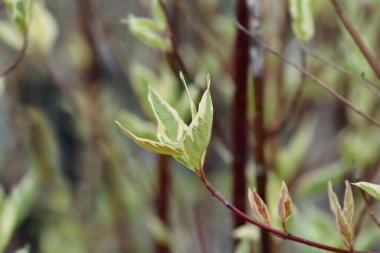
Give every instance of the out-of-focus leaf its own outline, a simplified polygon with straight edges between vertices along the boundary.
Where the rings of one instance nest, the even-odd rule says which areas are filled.
[[[208,75],[207,80],[207,88],[203,95],[201,100],[199,104],[198,112],[191,123],[187,131],[184,136],[183,143],[183,150],[184,154],[187,159],[193,170],[197,170],[201,169],[203,165],[207,147],[210,141],[213,118],[213,107],[210,92],[210,79]]]
[[[236,247],[235,252],[233,253],[250,253],[251,251],[251,244],[249,240],[240,240],[237,246]]]
[[[354,215],[354,200],[352,190],[349,182],[346,179],[345,183],[345,187],[346,185],[344,200],[343,211],[346,216],[348,220],[348,221],[352,223]]]
[[[3,209],[0,215],[0,252],[3,252],[7,244],[10,239],[12,234],[21,220],[25,217],[26,213],[30,207],[36,194],[38,187],[38,181],[36,176],[34,172],[29,172],[16,187],[13,188],[9,196],[5,200],[3,205]]]
[[[259,231],[260,231],[258,227],[254,225],[250,224],[245,224],[237,228],[233,231],[233,237],[238,239],[242,240],[246,239],[254,241],[258,240],[260,236]]]
[[[26,33],[27,31],[31,16],[31,10],[33,2],[30,0],[4,0],[4,3],[6,7],[8,12],[11,16],[13,21],[17,26],[22,33]]]
[[[58,36],[59,31],[57,22],[54,17],[51,13],[41,1],[35,1],[33,4],[33,16],[31,20],[28,32],[28,37],[30,41],[31,45],[36,52],[44,54],[50,53],[56,41]]]
[[[12,23],[8,22],[0,21],[0,39],[6,43],[7,45],[16,50],[20,50],[22,48],[23,40],[21,33],[18,31],[16,26]]]
[[[30,248],[29,245],[27,245],[22,248],[15,251],[15,253],[29,253],[30,252]]]
[[[123,125],[128,127],[129,130],[134,133],[141,138],[157,141],[158,140],[157,138],[155,126],[150,122],[144,120],[140,118],[136,115],[130,112],[126,111],[122,112],[120,112],[116,117],[118,122]]]
[[[157,136],[160,141],[173,147],[177,147],[182,139],[184,134],[188,127],[179,116],[176,110],[173,108],[158,95],[150,86],[149,91],[148,99],[150,103],[155,116],[158,122],[158,127]]]
[[[171,51],[171,43],[169,39],[162,33],[162,28],[153,20],[145,18],[141,18],[133,16],[134,15],[129,15],[127,19],[122,19],[121,22],[127,24],[129,29],[132,34],[142,42],[151,47],[159,49],[165,51]]]
[[[292,28],[298,40],[302,42],[306,42],[310,40],[313,36],[315,32],[314,21],[313,17],[312,4],[312,0],[290,0],[289,5],[290,12],[292,19]]]
[[[255,188],[253,188],[253,190],[248,189],[248,197],[251,209],[251,210],[256,218],[262,222],[270,226],[271,226],[271,220],[269,214],[268,208],[267,206],[262,199],[257,193]]]
[[[380,200],[380,185],[370,183],[366,182],[359,182],[357,183],[351,183],[354,185],[362,189],[372,196],[373,197],[378,200]]]
[[[134,91],[138,98],[138,101],[144,111],[144,113],[148,116],[153,118],[154,116],[151,111],[151,107],[148,100],[147,100],[149,89],[149,85],[154,82],[153,81],[158,79],[154,72],[145,66],[140,64],[134,64],[131,69],[131,73],[133,73],[132,78],[133,78],[132,83],[132,87]]]
[[[177,156],[182,154],[181,150],[177,149],[170,146],[156,141],[140,138],[135,135],[122,125],[119,122],[115,121],[116,123],[123,131],[125,133],[139,145],[144,148],[161,154],[165,154],[170,155]]]
[[[296,188],[297,191],[297,195],[304,197],[313,194],[325,192],[326,188],[326,181],[330,181],[335,182],[340,181],[342,176],[346,173],[346,167],[339,161],[333,163],[317,169],[312,170],[306,173],[298,180],[299,184]]]
[[[288,219],[292,214],[293,210],[292,203],[287,187],[284,181],[282,181],[280,196],[278,207],[278,213],[281,219],[283,225],[285,224]]]
[[[167,24],[167,20],[164,11],[161,6],[158,0],[152,0],[152,6],[151,4],[152,9],[152,13],[160,28],[162,30],[166,29]]]
[[[279,174],[279,177],[285,180],[291,179],[292,176],[296,173],[300,166],[308,151],[310,146],[313,139],[315,124],[315,120],[307,120],[298,133],[293,137],[291,142],[287,145],[281,148],[276,160],[276,170]]]
[[[380,136],[378,133],[378,128],[364,126],[355,131],[344,131],[339,135],[340,143],[340,147],[343,157],[347,164],[351,164],[352,158],[356,158],[355,159],[362,169],[363,168],[377,161],[380,148]],[[362,151],[365,150],[365,152]]]

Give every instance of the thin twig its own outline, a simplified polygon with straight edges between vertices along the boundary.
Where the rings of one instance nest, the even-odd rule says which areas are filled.
[[[92,10],[95,20],[98,24],[104,37],[108,43],[109,46],[116,60],[119,64],[121,66],[122,72],[125,78],[129,81],[131,80],[129,70],[129,64],[125,57],[123,57],[123,51],[116,40],[115,39],[110,31],[110,29],[106,22],[106,21],[96,1],[94,0],[87,0],[87,2]]]
[[[23,58],[25,54],[27,49],[28,43],[27,35],[25,34],[23,38],[23,44],[21,49],[16,57],[4,70],[0,72],[0,77],[5,76],[11,72],[19,65]]]
[[[379,98],[380,98],[380,92],[378,87],[372,82],[366,79],[362,75],[362,78],[359,77],[355,75],[338,64],[334,62],[315,53],[311,50],[302,45],[302,49],[309,55],[322,62],[328,65],[341,73],[362,84],[372,92]]]
[[[174,30],[170,21],[170,17],[169,12],[163,0],[159,0],[159,3],[168,21],[168,25],[170,36],[171,43],[172,47],[172,51],[167,53],[174,55],[173,56],[177,64],[173,67],[171,68],[178,68],[174,71],[177,72],[173,74],[177,75],[181,70],[186,80],[192,80],[191,76],[184,63],[182,58],[179,53],[178,44],[176,39],[174,35]]]
[[[354,27],[350,20],[347,16],[342,5],[340,0],[331,0],[331,2],[335,8],[335,10],[338,16],[342,22],[348,32],[351,36],[371,67],[379,79],[380,79],[380,65],[371,53],[367,47],[361,36],[358,32]]]
[[[352,110],[366,119],[371,123],[380,128],[380,122],[373,118],[369,115],[360,109],[341,95],[332,89],[329,85],[300,66],[287,58],[287,57],[273,49],[264,42],[256,37],[258,36],[253,34],[238,23],[236,23],[239,29],[240,29],[249,35],[253,39],[259,43],[264,49],[283,60],[285,62],[292,66],[312,80],[330,94],[347,106]]]
[[[309,240],[303,238],[283,231],[267,225],[254,219],[247,215],[232,204],[226,200],[226,198],[217,191],[211,184],[207,179],[204,173],[203,169],[200,169],[198,176],[204,185],[211,194],[214,197],[229,209],[236,215],[245,221],[252,224],[257,226],[276,236],[285,240],[288,240],[311,246],[312,247],[317,248],[328,251],[333,252],[351,253],[354,251],[351,249],[344,249],[331,246],[323,244]],[[380,253],[380,252],[366,251],[355,251],[353,252],[360,253]]]
[[[284,129],[286,128],[289,123],[289,120],[294,113],[297,108],[299,104],[305,82],[306,76],[303,74],[301,77],[300,83],[299,83],[296,91],[294,94],[289,107],[287,111],[281,119],[277,126],[273,129],[268,129],[268,130],[265,137],[270,138],[274,137]],[[304,52],[302,52],[302,67],[306,69],[306,56]]]

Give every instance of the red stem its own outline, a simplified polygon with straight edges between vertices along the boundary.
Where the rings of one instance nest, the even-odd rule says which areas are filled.
[[[232,204],[226,200],[226,198],[217,191],[206,178],[203,169],[201,169],[198,175],[200,179],[204,185],[211,194],[214,197],[222,203],[236,215],[242,219],[246,222],[250,223],[259,227],[272,234],[285,240],[289,240],[303,244],[308,245],[312,247],[317,248],[328,251],[332,252],[353,253],[351,252],[362,253],[380,253],[380,252],[368,251],[359,251],[351,249],[344,249],[331,246],[323,244],[309,240],[303,238],[277,229],[267,225],[254,219],[247,215]]]
[[[246,188],[245,170],[247,158],[247,142],[248,138],[247,133],[248,126],[247,111],[247,90],[248,78],[249,56],[249,45],[250,39],[245,33],[240,30],[237,30],[233,60],[235,91],[233,102],[233,120],[232,133],[234,142],[232,147],[233,157],[232,167],[233,173],[233,202],[240,210],[245,210],[246,200]],[[246,0],[236,0],[236,16],[238,21],[246,28],[249,26],[249,12]],[[234,224],[236,228],[244,223],[244,220],[237,216],[234,216]]]
[[[24,56],[25,55],[28,44],[28,41],[26,33],[23,38],[23,44],[21,49],[16,57],[10,65],[6,67],[3,71],[0,72],[0,77],[5,76],[14,70],[20,63]]]

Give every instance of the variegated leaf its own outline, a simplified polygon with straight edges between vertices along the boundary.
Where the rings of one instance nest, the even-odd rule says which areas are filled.
[[[373,197],[378,200],[380,200],[380,185],[370,183],[366,182],[357,182],[359,183],[354,183],[352,184],[362,189],[372,196]]]
[[[198,111],[185,134],[182,145],[184,154],[190,165],[192,170],[199,171],[203,165],[207,147],[209,143],[211,135],[212,124],[213,118],[213,107],[210,92],[210,80],[208,75],[208,83],[207,88],[203,95],[199,105]]]
[[[328,197],[330,205],[330,207],[335,216],[336,216],[337,210],[339,208],[341,209],[337,196],[333,190],[331,181],[329,181],[328,184]]]
[[[189,99],[190,103],[190,107],[191,111],[192,119],[194,119],[197,113],[197,110],[195,105],[193,101],[187,85],[187,84],[183,75],[181,71],[180,73],[180,77],[182,81]]]
[[[174,148],[168,145],[159,142],[146,139],[140,138],[135,135],[126,128],[119,123],[120,122],[115,121],[118,126],[131,138],[139,145],[142,147],[155,152],[162,154],[177,156],[182,154],[181,150],[177,148]]]
[[[354,241],[354,233],[352,223],[348,221],[348,220],[343,210],[339,207],[336,210],[336,223],[339,231],[344,241],[344,242],[348,248],[352,248]]]
[[[150,87],[149,89],[148,99],[150,103],[155,116],[158,122],[157,135],[158,139],[162,142],[174,147],[177,147],[180,141],[182,140],[184,133],[188,127],[179,116],[177,111],[161,98],[159,94]]]

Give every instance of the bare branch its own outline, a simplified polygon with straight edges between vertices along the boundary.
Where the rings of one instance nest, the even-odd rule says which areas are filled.
[[[373,118],[369,115],[360,109],[341,95],[335,91],[326,83],[305,69],[288,59],[287,57],[273,49],[255,35],[250,32],[238,23],[236,23],[239,29],[240,29],[246,33],[266,50],[274,55],[278,57],[305,75],[312,80],[326,91],[332,95],[337,99],[347,106],[352,110],[367,120],[374,125],[380,128],[380,122]]]
[[[347,16],[341,3],[341,0],[331,0],[332,3],[338,16],[347,30],[358,47],[377,76],[380,80],[380,65],[371,53],[367,47],[361,36],[355,28]]]

